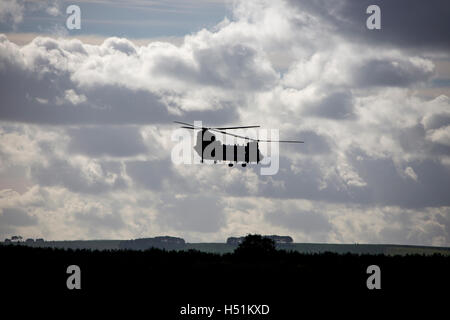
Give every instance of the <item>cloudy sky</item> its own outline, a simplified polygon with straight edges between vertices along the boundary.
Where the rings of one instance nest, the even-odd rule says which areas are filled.
[[[388,243],[450,246],[450,19],[449,1],[381,1],[375,0],[221,1],[195,0],[143,1],[62,1],[0,0],[0,239],[17,234],[27,237],[51,239],[124,239],[165,235],[180,236],[188,241],[221,242],[228,237],[253,233],[291,235],[296,242],[367,243]],[[281,145],[279,174],[262,177],[258,168],[229,168],[225,165],[176,165],[171,162],[173,120],[191,122],[197,119],[211,125],[257,125],[280,130],[280,138],[305,140],[305,145]],[[73,3],[81,8],[81,30],[66,30],[66,7]],[[373,3],[381,7],[381,30],[366,29],[366,8]]]

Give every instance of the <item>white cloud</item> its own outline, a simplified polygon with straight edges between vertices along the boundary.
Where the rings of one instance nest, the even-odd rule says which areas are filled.
[[[54,6],[48,6],[50,7],[46,8],[46,12],[50,15],[53,16],[57,16],[61,14],[61,13],[58,6],[55,4],[52,5]]]
[[[121,38],[108,38],[100,44],[89,44],[73,39],[38,37],[24,46],[14,45],[5,35],[0,35],[0,70],[1,92],[0,177],[20,176],[23,183],[1,184],[4,196],[0,208],[18,208],[38,218],[39,226],[24,226],[19,231],[31,236],[33,232],[51,238],[134,237],[170,233],[198,240],[224,240],[227,236],[254,232],[292,234],[297,241],[369,242],[396,242],[422,244],[449,244],[447,214],[450,203],[444,191],[450,186],[449,163],[449,97],[441,96],[428,100],[415,93],[435,74],[434,64],[416,51],[352,42],[332,29],[320,14],[300,10],[286,2],[243,1],[235,3],[233,20],[225,20],[213,30],[202,30],[187,36],[179,47],[163,41],[140,44]],[[303,146],[281,145],[280,174],[263,178],[252,168],[229,168],[225,166],[175,166],[170,162],[172,119],[201,120],[208,124],[258,124],[265,128],[280,128],[280,139],[297,138],[307,141]],[[5,235],[19,227],[12,225],[2,231]]]
[[[414,168],[412,168],[408,166],[404,171],[406,175],[415,181],[419,180],[417,175],[413,169]]]
[[[427,138],[433,142],[438,143],[445,145],[450,146],[450,126],[445,126],[447,127],[442,127],[438,129],[434,130],[430,130],[428,133],[428,137]]]
[[[80,95],[79,95],[72,89],[68,89],[70,90],[65,90],[64,95],[64,99],[74,105],[76,105],[87,101],[86,96],[82,94]],[[56,100],[56,104],[63,104],[64,102],[64,100],[57,97]]]
[[[24,8],[23,4],[18,1],[14,0],[4,0],[0,2],[0,22],[3,23],[10,23],[14,26],[15,26],[23,20]]]

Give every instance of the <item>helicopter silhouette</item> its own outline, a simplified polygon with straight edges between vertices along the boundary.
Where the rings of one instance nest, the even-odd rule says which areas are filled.
[[[294,140],[264,140],[252,138],[228,132],[226,130],[257,128],[261,127],[257,125],[247,126],[219,127],[210,127],[198,126],[183,122],[178,121],[174,121],[174,123],[181,124],[181,128],[196,130],[200,131],[197,133],[196,142],[194,149],[201,158],[201,164],[206,160],[213,160],[215,164],[219,161],[229,161],[228,166],[233,167],[234,163],[241,163],[241,167],[245,167],[250,163],[260,163],[264,157],[259,148],[259,143],[304,143],[304,141]],[[241,145],[235,144],[227,145],[216,139],[214,132],[232,136],[242,139],[247,140],[247,144]]]

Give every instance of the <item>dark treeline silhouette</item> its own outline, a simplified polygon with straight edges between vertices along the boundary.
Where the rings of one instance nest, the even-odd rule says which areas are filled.
[[[265,235],[260,237],[267,238],[273,240],[275,244],[289,244],[293,243],[293,241],[292,237],[288,236],[269,235]],[[232,245],[238,245],[242,243],[246,237],[229,237],[226,242],[227,244]]]
[[[124,240],[119,243],[119,249],[125,249],[144,250],[150,248],[154,248],[172,250],[179,250],[184,248],[186,243],[184,239],[176,237],[164,236],[149,238],[145,238],[130,240]]]
[[[201,305],[213,304],[217,305],[246,303],[271,305],[272,320],[296,311],[298,304],[329,303],[329,299],[369,305],[397,301],[400,296],[417,296],[434,294],[443,288],[450,289],[450,257],[441,255],[425,256],[416,255],[407,256],[365,255],[324,253],[320,254],[304,254],[275,249],[275,241],[256,235],[248,235],[233,253],[220,255],[192,250],[186,251],[169,251],[153,248],[145,251],[127,250],[101,251],[42,248],[8,245],[0,245],[2,290],[12,296],[43,297],[50,299],[79,299],[77,303],[97,301],[101,298],[108,299],[118,299],[123,305],[127,300],[139,307],[144,302],[169,319],[176,319],[180,306],[190,303]],[[68,290],[66,286],[67,275],[66,270],[69,265],[78,265],[81,270],[81,290]],[[369,290],[365,284],[369,275],[366,271],[369,265],[378,265],[381,270],[381,290]]]

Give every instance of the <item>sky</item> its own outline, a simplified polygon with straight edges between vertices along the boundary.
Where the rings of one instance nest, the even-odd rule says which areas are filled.
[[[450,246],[450,19],[450,2],[444,1],[317,0],[279,1],[254,0],[240,1],[175,0],[163,1],[48,1],[0,0],[0,239],[14,235],[51,240],[98,239],[128,239],[166,235],[181,237],[190,242],[223,242],[228,237],[251,233],[289,235],[297,242],[374,243]],[[279,129],[280,139],[304,139],[304,145],[280,145],[279,173],[265,177],[256,166],[228,168],[225,164],[209,165],[174,164],[172,159],[174,120],[188,122],[199,120],[208,125],[259,125],[266,129]],[[81,9],[81,30],[66,29],[66,8],[73,3]],[[381,30],[368,30],[366,7],[374,4],[381,8]]]

